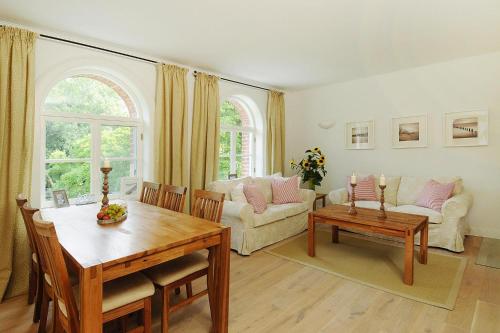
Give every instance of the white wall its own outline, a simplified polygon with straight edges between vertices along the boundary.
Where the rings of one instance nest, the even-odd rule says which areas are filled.
[[[327,156],[327,176],[321,190],[325,192],[345,185],[345,176],[355,171],[362,173],[378,173],[383,172],[387,175],[408,175],[423,176],[458,175],[463,178],[465,187],[472,192],[475,202],[469,216],[471,234],[500,238],[500,218],[497,212],[500,195],[500,52],[486,55],[468,58],[341,83],[288,93],[286,100],[287,158],[300,158],[306,148],[320,146]],[[443,147],[443,113],[489,108],[489,145],[482,147]],[[429,144],[427,148],[391,149],[391,117],[428,114]],[[346,121],[375,120],[376,150],[344,150],[344,129]],[[318,128],[317,122],[335,120],[337,125],[329,130]]]
[[[35,207],[40,207],[40,189],[43,185],[41,174],[43,170],[40,161],[40,152],[37,148],[39,144],[41,123],[39,116],[44,98],[52,86],[67,73],[77,68],[87,68],[109,72],[130,87],[138,104],[138,108],[144,121],[143,161],[143,179],[153,179],[153,163],[154,159],[152,147],[153,139],[156,80],[156,73],[155,66],[149,63],[90,49],[48,40],[38,39],[35,58],[36,60],[36,96],[35,145],[33,161],[33,172],[32,199]],[[220,80],[220,102],[233,95],[243,95],[251,99],[260,113],[263,123],[263,133],[265,128],[265,116],[267,105],[267,95],[265,91],[252,88]],[[190,68],[187,78],[188,82],[188,142],[190,142],[191,132],[192,110],[194,91],[194,77],[192,73],[194,69]],[[264,159],[258,159],[257,173],[261,173],[264,168]],[[265,146],[262,141],[261,150]],[[189,164],[189,148],[187,156]],[[257,154],[261,157],[266,154]]]

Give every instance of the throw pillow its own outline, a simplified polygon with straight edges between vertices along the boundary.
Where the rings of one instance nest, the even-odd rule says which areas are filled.
[[[232,189],[231,194],[231,200],[235,202],[239,202],[246,203],[248,202],[243,191],[244,183],[241,183]]]
[[[293,176],[289,178],[277,178],[277,177],[272,180],[272,189],[273,197],[272,202],[275,204],[298,203],[302,202],[299,189],[299,183],[298,176]]]
[[[455,183],[442,184],[434,180],[430,180],[425,184],[424,188],[417,199],[416,205],[424,207],[429,208],[438,212],[441,212],[442,206],[446,200],[450,198],[455,186]]]
[[[264,196],[257,185],[250,184],[246,184],[244,185],[243,186],[243,192],[245,196],[248,203],[254,207],[254,212],[258,214],[262,213],[267,209],[267,205],[266,200]]]
[[[355,199],[358,201],[377,201],[377,197],[375,189],[375,176],[371,175],[364,178],[360,178],[358,177],[357,181],[357,185],[355,188]],[[349,198],[351,198],[352,192],[352,188],[350,184],[350,175],[347,178],[347,187],[349,195]]]

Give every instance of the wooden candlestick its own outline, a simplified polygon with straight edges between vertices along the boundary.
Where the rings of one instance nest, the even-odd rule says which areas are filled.
[[[103,188],[102,192],[103,196],[102,200],[102,204],[101,208],[107,206],[108,206],[109,202],[108,196],[109,192],[108,177],[109,172],[113,169],[110,167],[101,167],[100,169],[104,175],[103,180]]]
[[[351,198],[351,204],[349,209],[348,212],[351,215],[356,215],[357,213],[355,206],[355,188],[357,184],[353,183],[350,184],[352,189]]]
[[[378,218],[385,219],[387,218],[384,205],[385,200],[384,195],[384,191],[386,187],[386,185],[379,185],[379,187],[381,190],[380,204],[380,208],[378,216]]]

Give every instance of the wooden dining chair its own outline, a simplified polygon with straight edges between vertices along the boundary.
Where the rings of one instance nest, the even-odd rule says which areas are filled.
[[[182,212],[184,210],[185,200],[187,188],[181,186],[165,185],[165,184],[161,186],[161,192],[160,197],[158,202],[158,206],[166,209],[178,212]]]
[[[158,204],[161,188],[162,185],[157,183],[150,182],[144,181],[142,187],[140,198],[139,200],[140,202],[156,206]]]
[[[80,317],[78,305],[79,295],[79,286],[72,287],[60,243],[53,223],[42,220],[40,212],[36,212],[33,216],[34,224],[39,242],[39,251],[43,261],[47,264],[54,296],[54,323],[56,332],[79,333]],[[142,312],[142,323],[141,327],[134,329],[133,332],[151,332],[151,298],[154,293],[154,286],[142,273],[134,273],[103,284],[102,317],[103,324],[138,311]]]
[[[156,286],[162,290],[162,319],[161,324],[163,333],[168,332],[168,322],[169,314],[191,303],[209,293],[208,286],[208,275],[209,261],[205,255],[199,252],[195,252],[151,268],[145,271],[145,274],[153,281]],[[220,222],[224,200],[224,194],[220,193],[201,190],[195,190],[192,215],[198,217],[214,222]],[[170,307],[170,292],[179,288],[184,285],[186,286],[186,290],[187,298]],[[192,286],[192,281],[207,275],[207,288],[193,295]],[[214,314],[214,305],[210,303],[210,308],[213,322]]]

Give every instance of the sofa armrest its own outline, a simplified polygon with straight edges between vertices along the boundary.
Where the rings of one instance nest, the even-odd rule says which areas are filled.
[[[224,203],[222,215],[222,221],[229,220],[233,221],[236,220],[240,220],[248,228],[254,227],[254,210],[253,206],[247,203],[225,200]],[[228,224],[222,223],[226,225]]]
[[[328,195],[329,200],[334,204],[343,204],[347,202],[348,202],[348,192],[346,188],[342,188],[335,190],[331,191]]]
[[[450,198],[443,204],[442,209],[442,213],[445,219],[450,218],[461,218],[467,215],[469,209],[472,205],[473,201],[473,198],[471,194],[467,192],[462,192],[462,193],[454,196]]]
[[[303,202],[307,202],[308,211],[313,211],[313,205],[316,198],[316,196],[315,191],[307,189],[300,189],[300,195],[303,201]]]

